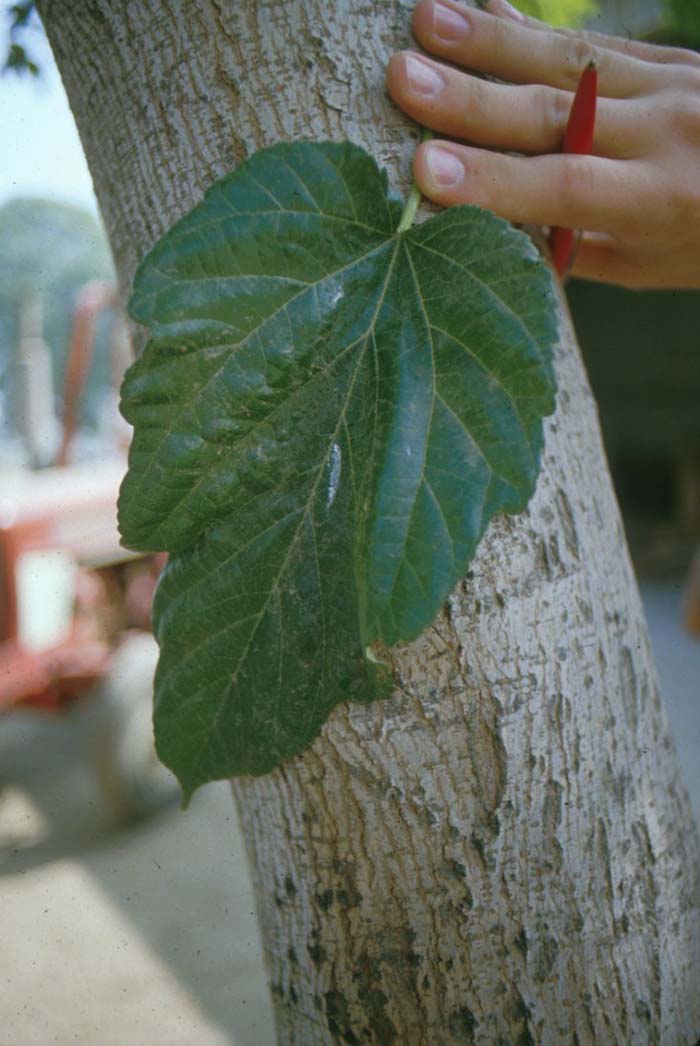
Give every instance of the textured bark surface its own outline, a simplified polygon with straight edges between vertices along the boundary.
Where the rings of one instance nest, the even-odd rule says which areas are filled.
[[[470,572],[434,626],[417,643],[392,651],[398,693],[382,705],[339,707],[311,750],[265,778],[235,782],[234,789],[250,854],[281,1043],[348,1043],[657,1044],[692,1046],[700,1034],[700,849],[659,696],[643,615],[600,442],[596,412],[566,315],[558,355],[559,408],[548,424],[545,463],[535,498],[523,516],[491,525]],[[387,55],[408,42],[409,2],[297,0],[86,0],[78,5],[42,0],[41,10],[78,123],[123,285],[128,287],[140,255],[220,176],[255,149],[281,139],[348,138],[366,146],[389,169],[394,186],[405,190],[416,133],[389,103],[382,84]]]

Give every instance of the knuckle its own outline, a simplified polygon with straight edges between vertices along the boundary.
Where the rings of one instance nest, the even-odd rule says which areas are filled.
[[[700,98],[692,96],[685,92],[675,97],[673,102],[670,115],[670,123],[677,136],[695,147],[700,140]],[[700,85],[697,91],[700,95]]]
[[[689,230],[694,231],[700,223],[700,186],[696,185],[694,179],[689,178],[681,183],[670,187],[666,195],[666,209],[668,224],[675,230],[679,237],[685,238]]]
[[[477,78],[470,78],[465,85],[464,97],[462,101],[464,112],[464,122],[468,125],[474,122],[480,123],[489,120],[491,88],[488,82]]]
[[[674,80],[679,89],[692,96],[694,103],[697,105],[700,100],[700,57],[697,66],[684,65],[678,66]]]
[[[698,52],[688,49],[679,48],[674,50],[674,57],[675,61],[682,65],[690,67],[691,69],[700,70],[700,55]]]
[[[556,187],[562,208],[568,210],[577,211],[590,200],[594,192],[594,184],[593,170],[586,157],[574,155],[567,156],[563,155],[561,159],[557,186]]]
[[[565,85],[575,90],[582,72],[586,66],[596,55],[596,49],[584,36],[578,34],[565,37],[566,41],[562,57],[561,76]]]
[[[502,49],[507,49],[513,45],[514,28],[510,20],[496,19],[489,17],[488,21],[484,25],[484,40],[488,39],[489,46],[498,52]],[[479,21],[475,20],[476,24],[479,25]]]
[[[550,143],[553,148],[560,144],[564,136],[571,108],[571,96],[566,92],[544,87],[537,87],[537,93],[536,108],[539,113],[541,122],[541,132],[543,140]]]

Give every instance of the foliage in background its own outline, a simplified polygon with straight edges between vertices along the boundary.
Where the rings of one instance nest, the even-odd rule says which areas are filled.
[[[32,58],[25,41],[19,42],[21,38],[25,38],[27,31],[37,23],[36,13],[34,0],[25,0],[25,2],[10,4],[6,12],[9,17],[9,29],[10,41],[7,55],[3,68],[3,72],[11,71],[17,73],[27,72],[35,76],[39,75],[40,69],[38,65]]]
[[[35,198],[18,198],[0,207],[0,433],[12,425],[12,366],[18,334],[18,318],[21,301],[30,293],[40,295],[44,311],[44,334],[51,350],[57,382],[61,382],[75,294],[81,285],[92,279],[114,280],[114,273],[106,237],[96,218],[89,212],[77,207]],[[106,345],[101,337],[95,349],[96,365],[86,392],[87,414],[94,425],[99,396],[97,386],[106,382],[108,374]],[[7,416],[3,425],[3,401]]]
[[[574,27],[582,25],[584,21],[594,16],[598,9],[598,4],[593,0],[516,0],[516,7],[525,14],[542,20],[552,25]]]
[[[687,46],[696,48],[700,47],[700,0],[666,0],[666,8],[671,30],[675,37]]]

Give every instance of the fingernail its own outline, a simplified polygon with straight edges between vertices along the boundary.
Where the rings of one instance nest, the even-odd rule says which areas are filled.
[[[425,152],[425,162],[431,179],[438,188],[448,188],[454,186],[463,180],[465,176],[465,170],[462,163],[455,154],[437,145],[429,145]]]
[[[521,22],[525,21],[525,16],[511,4],[506,0],[496,0],[496,12],[515,21]]]
[[[410,87],[414,92],[423,96],[434,96],[444,89],[445,83],[441,75],[434,69],[416,57],[407,54],[405,58],[405,68]]]
[[[452,42],[464,38],[470,31],[471,27],[467,18],[460,13],[439,3],[435,3],[433,7],[433,28],[435,36],[440,39]]]

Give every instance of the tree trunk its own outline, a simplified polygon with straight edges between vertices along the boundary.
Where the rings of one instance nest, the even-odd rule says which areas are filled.
[[[700,849],[660,699],[643,615],[600,440],[596,413],[567,314],[557,358],[560,388],[557,414],[548,422],[544,469],[528,512],[492,523],[468,576],[456,589],[436,624],[414,643],[392,651],[398,691],[387,703],[338,707],[312,749],[265,777],[233,784],[252,866],[281,1043],[453,1044],[575,1043],[692,1045],[700,1034]],[[409,0],[198,0],[86,0],[78,5],[45,0],[39,6],[73,107],[124,289],[144,251],[221,176],[254,150],[282,139],[350,139],[367,147],[405,192],[417,133],[389,102],[382,82],[390,51],[409,44]]]

